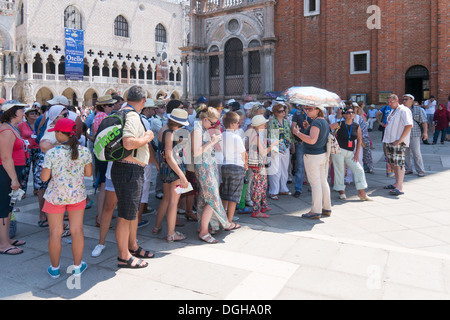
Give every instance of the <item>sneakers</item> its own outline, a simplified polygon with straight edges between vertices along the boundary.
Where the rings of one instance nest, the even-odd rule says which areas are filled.
[[[59,265],[57,269],[55,269],[50,265],[47,270],[47,272],[52,279],[56,279],[60,277],[60,269]]]
[[[72,275],[77,276],[81,276],[81,275],[87,268],[87,263],[83,261],[82,261],[80,265],[81,266],[73,266]],[[60,269],[59,265],[57,269],[55,269],[50,265],[47,270],[47,272],[52,279],[58,279],[60,276]]]
[[[81,275],[87,268],[87,263],[83,261],[82,260],[80,266],[74,266],[74,268],[72,272],[73,275],[77,276],[81,276]]]
[[[106,246],[99,244],[94,248],[94,249],[91,254],[92,257],[96,257],[100,256],[102,252],[106,247]]]

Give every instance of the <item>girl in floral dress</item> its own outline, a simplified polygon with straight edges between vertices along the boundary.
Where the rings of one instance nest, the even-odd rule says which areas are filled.
[[[63,232],[63,225],[64,213],[67,209],[72,237],[72,251],[74,263],[73,274],[80,274],[86,269],[87,265],[82,259],[82,255],[84,247],[83,219],[86,202],[86,189],[84,183],[84,176],[91,176],[93,171],[91,154],[87,148],[80,146],[76,134],[76,123],[69,119],[59,119],[54,127],[47,131],[55,133],[56,140],[61,144],[47,151],[42,168],[41,177],[42,181],[50,180],[44,195],[45,201],[43,211],[47,213],[47,218],[49,226],[49,251],[51,264],[46,272],[54,279],[59,278],[60,272],[61,236]]]
[[[215,108],[205,106],[198,110],[199,120],[195,123],[191,138],[194,157],[195,171],[199,186],[198,213],[200,217],[199,223],[200,225],[199,238],[208,243],[217,243],[217,240],[209,233],[209,225],[213,234],[218,232],[220,225],[227,230],[231,230],[236,226],[229,222],[225,211],[222,204],[219,192],[219,178],[214,149],[215,144],[219,142],[221,135],[209,135],[208,129],[216,123],[221,116]]]

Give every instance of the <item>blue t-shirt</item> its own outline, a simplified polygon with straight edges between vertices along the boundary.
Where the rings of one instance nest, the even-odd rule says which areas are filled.
[[[315,144],[312,145],[305,142],[303,144],[304,154],[315,154],[313,155],[319,154],[326,153],[327,150],[326,145],[328,140],[328,136],[330,131],[329,125],[327,121],[323,119],[315,119],[311,124],[304,132],[305,135],[309,135],[312,127],[318,127],[320,131],[319,136]]]
[[[382,121],[384,124],[387,124],[387,119],[391,112],[392,112],[392,108],[388,105],[385,106],[380,109],[380,112],[384,114],[384,118],[383,116]]]

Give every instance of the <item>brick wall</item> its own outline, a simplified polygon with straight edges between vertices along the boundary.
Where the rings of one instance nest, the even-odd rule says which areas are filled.
[[[383,91],[391,91],[400,95],[405,93],[405,75],[409,68],[416,65],[421,65],[427,68],[430,74],[430,93],[438,97],[439,101],[446,102],[450,87],[450,63],[449,42],[450,0],[433,1],[429,0],[420,1],[412,0],[399,1],[373,0],[321,1],[321,11],[319,15],[304,18],[303,0],[291,1],[282,0],[277,2],[275,18],[275,31],[278,38],[275,67],[276,72],[275,79],[276,90],[283,90],[294,85],[311,85],[323,87],[337,93],[344,99],[355,93],[367,93],[369,103],[378,103],[378,92]],[[371,58],[371,69],[369,74],[350,75],[350,52],[370,50]],[[372,15],[367,13],[367,8],[371,5],[378,5],[381,10],[381,30],[367,28],[367,19]]]

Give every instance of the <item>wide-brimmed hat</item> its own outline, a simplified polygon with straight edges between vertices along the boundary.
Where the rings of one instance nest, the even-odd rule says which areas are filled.
[[[188,120],[188,112],[182,109],[177,108],[172,110],[171,114],[168,115],[168,119],[180,124],[184,126],[188,126],[190,124]]]
[[[106,96],[99,97],[96,103],[96,105],[107,105],[114,104],[118,101],[114,99],[113,99],[111,95],[104,95]]]
[[[2,104],[1,109],[4,113],[5,112],[13,107],[17,106],[26,108],[29,105],[21,103],[16,100],[9,100],[7,101],[6,101]]]
[[[158,107],[162,105],[165,105],[165,102],[162,100],[157,100],[153,102],[156,104],[154,105]]]
[[[52,99],[46,102],[50,105],[61,105],[68,106],[69,104],[69,103],[68,99],[64,96],[60,95],[61,96],[57,96]]]
[[[252,125],[253,127],[257,127],[263,124],[268,122],[270,120],[268,120],[262,115],[257,115],[252,118]]]
[[[147,98],[145,103],[144,108],[156,108],[157,106],[155,104],[154,100],[150,98]]]

